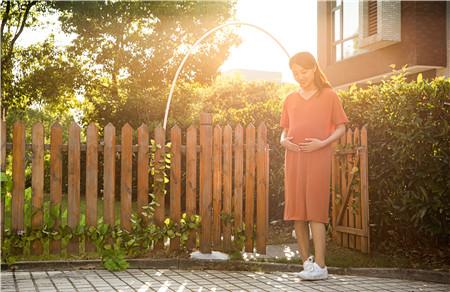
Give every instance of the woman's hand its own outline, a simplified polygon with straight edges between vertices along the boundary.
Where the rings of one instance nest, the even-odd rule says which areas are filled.
[[[300,143],[298,144],[301,151],[304,152],[311,152],[319,149],[325,146],[325,142],[321,140],[314,138],[305,138],[306,141],[310,141],[311,142]]]
[[[284,137],[286,138],[281,139],[280,144],[288,150],[296,152],[298,152],[300,151],[300,147],[296,144],[290,141],[291,139],[292,141],[293,137]]]

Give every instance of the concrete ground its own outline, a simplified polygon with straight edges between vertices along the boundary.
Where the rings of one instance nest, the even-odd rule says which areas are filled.
[[[7,292],[12,291],[80,291],[84,292],[95,291],[211,291],[450,291],[450,285],[417,281],[380,278],[362,276],[332,275],[326,280],[312,282],[300,280],[294,273],[280,272],[258,272],[203,270],[140,269],[130,269],[120,272],[112,272],[105,270],[92,270],[30,271],[1,271],[1,291]]]
[[[37,266],[32,263],[24,263],[15,270],[5,270],[1,272],[1,292],[18,291],[22,292],[31,291],[127,291],[450,291],[450,285],[427,281],[430,277],[425,273],[419,271],[419,280],[408,280],[404,278],[418,279],[410,276],[399,275],[397,280],[397,275],[388,269],[375,272],[365,271],[361,274],[339,272],[337,268],[330,268],[330,274],[328,279],[314,282],[302,281],[294,272],[301,265],[294,265],[290,268],[283,264],[279,264],[275,270],[268,269],[264,272],[246,271],[239,271],[235,268],[226,267],[226,262],[217,261],[214,265],[204,265],[198,262],[194,263],[188,260],[177,264],[175,258],[175,262],[166,267],[157,266],[158,260],[148,266],[140,266],[119,272],[112,272],[95,267],[95,269],[78,269],[56,264],[53,269]],[[267,258],[292,258],[294,263],[299,264],[298,255],[296,244],[267,245],[267,255],[261,255],[254,253],[243,253],[244,259]],[[382,274],[383,278],[373,277]]]

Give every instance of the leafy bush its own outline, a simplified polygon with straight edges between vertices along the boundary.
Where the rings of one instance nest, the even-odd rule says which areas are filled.
[[[374,245],[389,248],[390,243],[399,246],[406,243],[413,244],[418,240],[438,243],[447,242],[450,236],[450,173],[449,169],[450,135],[449,131],[450,115],[450,79],[439,77],[432,80],[423,80],[419,74],[416,81],[407,82],[404,68],[384,82],[364,88],[352,87],[345,91],[339,92],[352,127],[368,124],[370,222],[374,224],[373,235]]]

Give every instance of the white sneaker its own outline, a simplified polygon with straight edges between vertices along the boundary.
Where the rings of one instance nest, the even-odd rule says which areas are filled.
[[[311,255],[311,256],[307,258],[308,259],[303,262],[303,271],[299,272],[296,272],[293,274],[300,277],[300,273],[304,272],[305,271],[312,271],[313,269],[314,260],[314,256]]]
[[[328,278],[328,274],[327,267],[321,268],[317,263],[313,263],[312,265],[312,269],[310,270],[305,270],[297,274],[303,280],[319,280],[326,279]]]
[[[304,261],[303,266],[303,270],[306,271],[312,271],[313,269],[314,260],[314,256],[311,255],[311,256],[307,258],[308,259]]]

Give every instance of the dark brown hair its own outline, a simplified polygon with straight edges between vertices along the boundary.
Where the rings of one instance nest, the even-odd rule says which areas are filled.
[[[331,88],[331,85],[322,71],[316,60],[313,55],[308,52],[299,52],[292,56],[289,60],[289,65],[292,71],[292,64],[296,64],[306,69],[311,69],[316,68],[314,75],[314,82],[320,91],[324,88]]]

